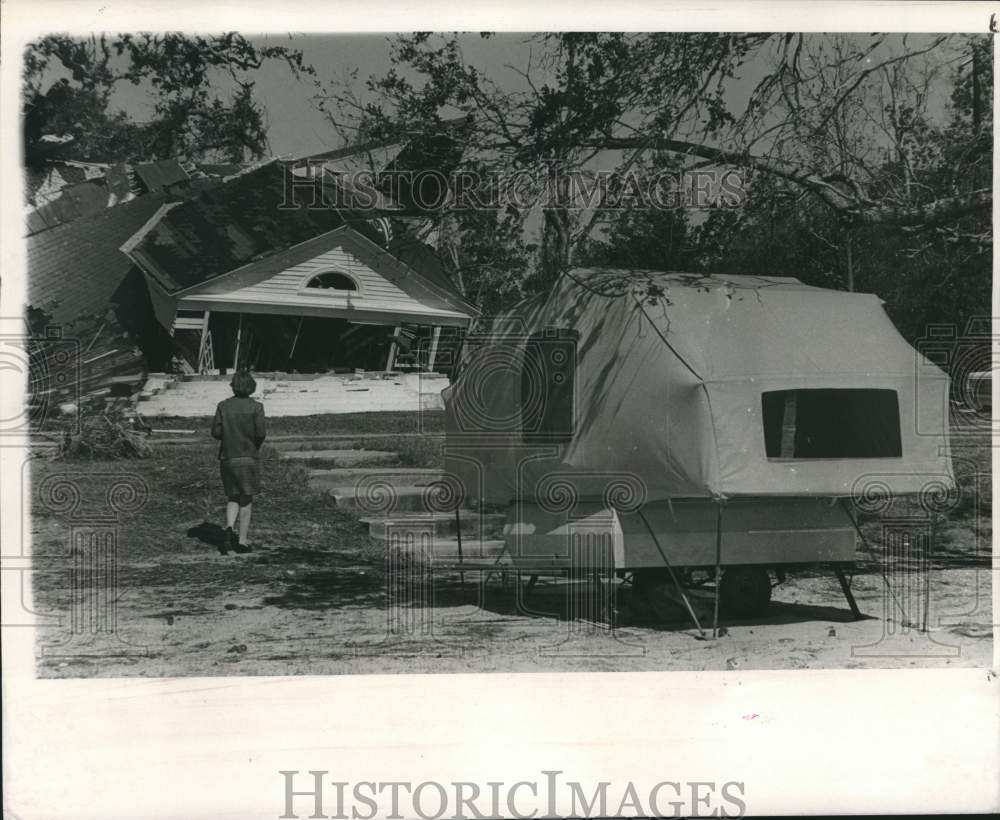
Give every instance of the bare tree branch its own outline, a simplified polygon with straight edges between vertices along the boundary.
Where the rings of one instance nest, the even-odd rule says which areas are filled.
[[[752,168],[791,181],[813,193],[830,207],[861,224],[909,227],[938,224],[992,208],[992,190],[982,189],[965,194],[941,198],[925,204],[905,206],[876,203],[859,195],[859,187],[848,191],[831,183],[821,175],[807,168],[784,160],[762,157],[676,140],[663,140],[657,141],[634,137],[609,137],[588,147],[602,147],[608,150],[633,149],[643,147],[673,152],[714,161],[721,164]]]

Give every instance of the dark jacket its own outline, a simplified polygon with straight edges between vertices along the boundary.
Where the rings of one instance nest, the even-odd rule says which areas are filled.
[[[219,459],[226,460],[241,458],[257,458],[260,447],[266,436],[265,417],[263,405],[250,397],[242,398],[235,396],[218,403],[211,431],[213,437],[220,440]]]

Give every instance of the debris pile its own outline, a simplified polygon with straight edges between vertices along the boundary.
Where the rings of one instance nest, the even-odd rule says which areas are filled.
[[[112,308],[103,313],[82,315],[53,332],[42,311],[30,311],[31,341],[29,353],[29,403],[33,410],[32,417],[42,425],[60,417],[76,417],[86,404],[106,405],[109,400],[124,399],[139,391],[146,377],[146,364],[142,353],[119,323]]]

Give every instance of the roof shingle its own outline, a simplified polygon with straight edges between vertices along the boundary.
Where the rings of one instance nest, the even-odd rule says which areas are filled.
[[[27,304],[44,309],[56,324],[66,324],[82,314],[105,310],[133,262],[118,248],[154,214],[165,201],[164,194],[148,194],[127,203],[91,214],[31,236],[27,237]]]
[[[150,264],[156,268],[148,272],[176,291],[228,272],[242,265],[313,238],[348,223],[366,235],[375,234],[364,222],[373,215],[353,214],[324,203],[320,184],[301,177],[292,178],[290,169],[279,163],[271,163],[199,193],[168,211],[134,243],[134,252],[140,256],[144,267]]]

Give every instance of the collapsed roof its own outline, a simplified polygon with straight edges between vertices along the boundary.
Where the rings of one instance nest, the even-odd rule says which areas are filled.
[[[44,310],[54,324],[67,324],[80,315],[106,311],[115,292],[134,263],[119,250],[119,246],[147,222],[167,200],[163,192],[144,196],[113,208],[105,208],[76,220],[26,238],[27,262],[27,304]]]
[[[134,163],[85,163],[66,160],[50,162],[39,168],[27,169],[25,175],[28,204],[35,206],[26,216],[28,235],[35,234],[111,207],[115,207],[144,195],[169,192],[173,198],[181,198],[196,190],[212,185],[222,178],[242,171],[239,165],[191,163],[173,159]]]
[[[368,222],[371,216],[325,205],[321,183],[302,178],[291,181],[291,172],[285,164],[274,162],[236,177],[214,188],[199,193],[189,200],[165,206],[121,248],[134,257],[165,292],[175,293],[347,224],[377,242],[379,234]]]

